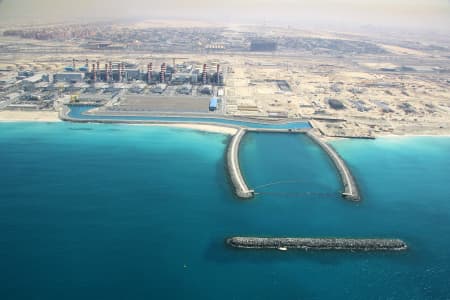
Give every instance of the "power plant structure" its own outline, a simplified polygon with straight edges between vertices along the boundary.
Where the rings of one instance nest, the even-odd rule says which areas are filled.
[[[91,83],[100,82],[110,83],[119,82],[123,82],[142,81],[148,84],[157,84],[182,85],[186,84],[199,85],[205,85],[224,86],[224,77],[220,64],[213,64],[209,66],[205,63],[200,68],[196,68],[192,65],[183,63],[176,65],[173,58],[174,64],[170,65],[162,62],[159,70],[153,70],[153,62],[148,62],[146,71],[139,69],[135,64],[109,61],[104,63],[102,69],[100,61],[96,61],[91,64],[91,68],[89,68],[89,62],[86,58],[86,64],[77,69],[83,74],[84,80]],[[77,72],[75,58],[70,66],[64,68],[65,72]],[[61,79],[65,73],[57,73],[57,77]]]
[[[252,40],[250,46],[250,51],[265,52],[272,52],[276,51],[278,46],[276,41],[261,39],[255,39],[257,40]]]

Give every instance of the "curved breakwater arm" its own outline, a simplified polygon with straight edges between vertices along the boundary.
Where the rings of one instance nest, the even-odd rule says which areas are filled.
[[[242,175],[239,164],[239,157],[238,157],[240,142],[246,131],[246,130],[242,128],[232,137],[227,150],[227,166],[231,180],[235,189],[236,195],[241,198],[251,198],[254,194],[253,190],[249,189]]]
[[[332,147],[323,141],[311,130],[305,133],[322,148],[328,155],[332,160],[336,167],[340,175],[344,187],[344,191],[342,194],[343,197],[354,201],[359,201],[360,197],[358,189],[354,179],[350,171],[344,161],[337,153]]]

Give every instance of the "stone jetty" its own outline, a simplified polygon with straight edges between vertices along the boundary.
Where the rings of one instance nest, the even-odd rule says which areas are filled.
[[[324,150],[328,155],[331,159],[335,165],[340,175],[341,179],[343,183],[344,191],[342,192],[342,196],[347,199],[355,201],[359,201],[360,197],[358,189],[355,181],[350,171],[344,161],[337,153],[332,147],[323,141],[311,130],[305,133]]]
[[[251,198],[254,194],[253,190],[249,189],[242,175],[239,164],[239,157],[238,157],[240,142],[242,138],[245,133],[245,129],[241,128],[232,138],[228,146],[227,155],[227,165],[230,177],[234,187],[236,195],[241,198]]]

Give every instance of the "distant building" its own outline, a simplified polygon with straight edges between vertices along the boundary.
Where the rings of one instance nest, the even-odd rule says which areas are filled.
[[[84,78],[84,74],[82,73],[72,73],[66,72],[68,73],[57,73],[53,75],[53,81],[56,82],[73,82],[71,83],[78,82],[82,82]]]
[[[250,47],[250,51],[270,51],[268,52],[276,51],[277,49],[277,42],[268,40],[264,40],[258,39],[260,40],[252,40],[251,43]]]
[[[140,80],[141,78],[141,73],[139,69],[127,69],[125,72],[127,80]]]
[[[34,84],[41,82],[45,79],[46,74],[37,74],[32,76],[31,76],[24,79],[23,78],[23,82]]]
[[[112,44],[112,42],[110,41],[90,41],[85,45],[87,48],[94,49],[102,49],[110,47]]]
[[[210,43],[205,46],[205,49],[209,51],[220,51],[225,50],[225,44],[221,43]]]
[[[212,86],[208,85],[204,85],[206,86],[202,86],[199,90],[200,94],[205,95],[212,95]]]
[[[171,83],[175,85],[180,84],[178,85],[189,83],[191,82],[192,75],[189,73],[179,73],[181,72],[177,73],[172,76],[172,80]]]
[[[25,77],[29,77],[34,75],[34,72],[30,70],[23,70],[25,71],[20,71],[18,72],[18,76]]]

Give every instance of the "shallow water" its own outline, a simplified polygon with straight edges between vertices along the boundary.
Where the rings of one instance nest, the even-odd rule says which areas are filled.
[[[234,198],[226,173],[224,155],[229,136],[172,128],[118,125],[54,123],[1,123],[0,128],[0,280],[0,299],[112,299],[175,298],[198,299],[366,299],[446,299],[450,294],[450,187],[450,138],[413,138],[339,141],[332,143],[349,164],[362,191],[363,201],[357,205],[338,196],[341,186],[336,170],[323,152],[304,135],[250,133],[244,138],[240,154],[242,168],[249,185],[261,193],[255,199],[244,201]],[[403,238],[411,248],[404,253],[357,253],[241,250],[228,248],[224,243],[224,238],[235,235],[355,236]],[[271,186],[260,186],[279,181]]]

